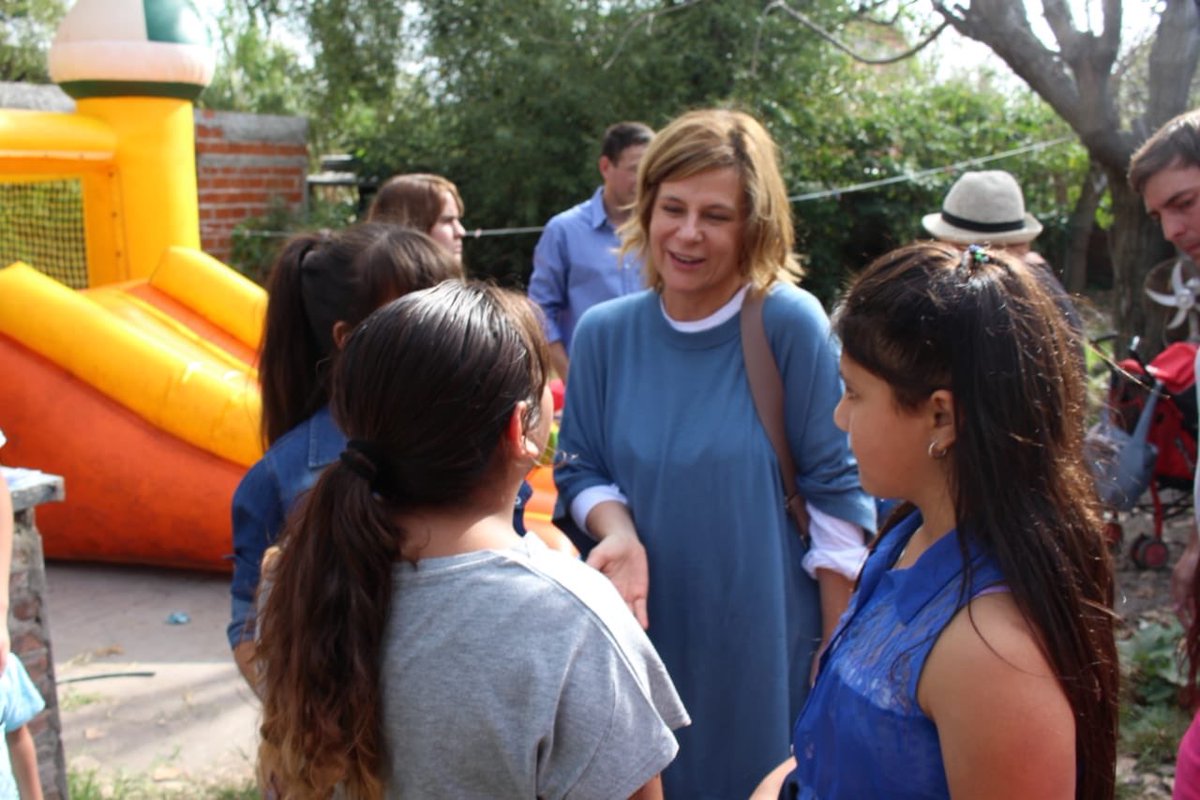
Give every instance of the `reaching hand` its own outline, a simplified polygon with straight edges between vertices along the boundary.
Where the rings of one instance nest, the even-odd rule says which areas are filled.
[[[648,590],[648,565],[645,549],[635,534],[631,533],[614,533],[606,536],[591,552],[586,562],[610,579],[644,630],[649,626],[646,601]]]

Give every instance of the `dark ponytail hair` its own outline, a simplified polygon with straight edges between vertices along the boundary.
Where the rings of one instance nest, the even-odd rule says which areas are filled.
[[[383,794],[383,747],[380,687],[382,641],[392,599],[392,568],[407,534],[395,522],[396,512],[449,507],[466,502],[504,468],[501,444],[510,417],[519,402],[528,402],[527,425],[537,424],[548,367],[547,350],[535,312],[525,298],[485,285],[448,282],[392,302],[373,313],[350,336],[335,369],[332,413],[350,440],[344,457],[326,470],[300,509],[288,521],[271,581],[285,590],[270,590],[264,606],[259,650],[264,698],[260,767],[288,797],[325,797],[340,783],[350,798],[375,798]]]
[[[329,398],[329,360],[336,350],[332,329],[339,320],[353,327],[383,303],[412,291],[427,288],[449,278],[462,276],[461,268],[444,250],[422,233],[383,223],[367,223],[336,233],[304,233],[287,241],[272,269],[267,285],[269,297],[259,362],[259,375],[262,394],[262,435],[267,446],[325,406]]]
[[[1079,799],[1114,797],[1119,673],[1114,638],[1112,563],[1099,523],[1093,483],[1082,457],[1085,393],[1077,362],[1076,341],[1059,309],[1027,264],[1000,252],[923,242],[893,251],[873,262],[854,283],[833,319],[845,356],[889,384],[900,407],[913,410],[937,389],[949,389],[954,395],[956,436],[951,452],[951,489],[960,534],[975,540],[997,563],[1021,613],[1032,623],[1074,713]],[[970,586],[970,564],[964,543],[963,558],[969,572],[963,586]],[[902,517],[894,513],[883,535]]]

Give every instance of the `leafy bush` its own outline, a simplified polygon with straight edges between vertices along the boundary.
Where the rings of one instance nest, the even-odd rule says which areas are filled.
[[[1185,683],[1178,655],[1178,647],[1183,635],[1182,628],[1174,618],[1164,621],[1147,619],[1139,620],[1131,636],[1117,643],[1122,675],[1122,698],[1120,718],[1120,752],[1135,756],[1140,768],[1174,762],[1177,747],[1190,721],[1190,715],[1180,704],[1180,692]]]
[[[307,211],[297,212],[280,201],[275,201],[264,215],[246,218],[235,227],[231,237],[230,265],[252,280],[264,285],[280,249],[290,236],[301,231],[342,228],[354,221],[357,209],[352,201],[314,202]]]

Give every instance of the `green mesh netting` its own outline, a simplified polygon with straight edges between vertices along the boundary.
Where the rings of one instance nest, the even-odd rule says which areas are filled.
[[[81,181],[77,179],[59,179],[31,182],[5,182],[0,178],[0,269],[15,261],[24,261],[45,274],[73,288],[86,288],[88,284]]]

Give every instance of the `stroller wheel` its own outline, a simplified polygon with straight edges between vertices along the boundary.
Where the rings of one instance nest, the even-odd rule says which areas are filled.
[[[1169,551],[1165,543],[1161,540],[1143,534],[1137,537],[1130,550],[1130,556],[1136,566],[1141,569],[1161,569],[1165,568],[1169,559]]]

